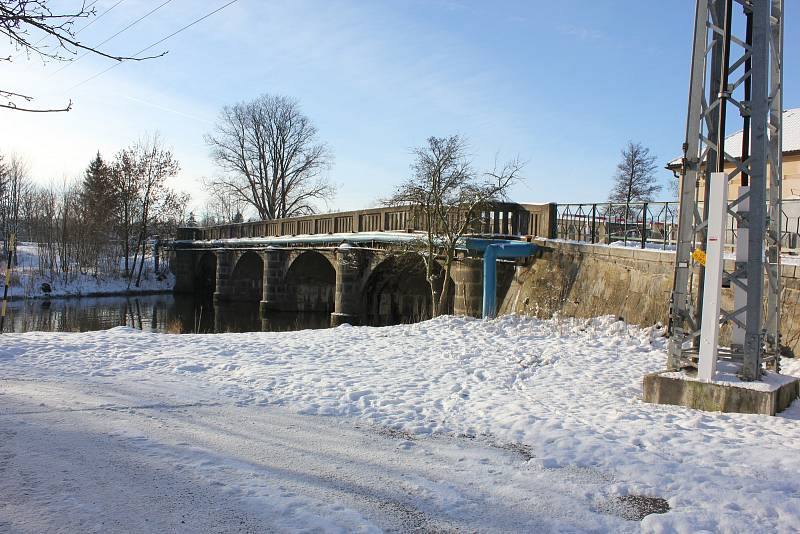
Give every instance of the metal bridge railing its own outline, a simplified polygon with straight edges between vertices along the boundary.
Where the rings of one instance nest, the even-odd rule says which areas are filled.
[[[641,248],[656,248],[667,249],[674,245],[677,236],[678,202],[639,202],[630,204],[606,202],[586,204],[558,204],[556,210],[556,238],[598,244],[618,244],[622,246],[637,246]]]
[[[638,202],[628,204],[607,202],[599,203],[556,204],[555,238],[589,243],[669,250],[674,248],[677,239],[678,209],[678,202]],[[782,202],[782,249],[784,255],[800,255],[800,199],[787,199]],[[736,239],[737,231],[735,217],[729,217],[726,233],[726,247],[732,248]],[[703,209],[702,203],[698,203],[699,209]]]

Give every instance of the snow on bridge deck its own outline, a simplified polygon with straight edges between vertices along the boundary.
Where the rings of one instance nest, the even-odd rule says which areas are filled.
[[[193,247],[202,248],[227,246],[240,247],[254,247],[307,245],[326,245],[348,243],[353,245],[368,243],[404,243],[423,242],[426,238],[426,234],[419,232],[354,232],[348,233],[263,237],[230,238],[207,240],[173,240],[171,243],[180,248],[189,248]]]

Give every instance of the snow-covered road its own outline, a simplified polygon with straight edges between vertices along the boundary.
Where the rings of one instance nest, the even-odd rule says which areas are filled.
[[[598,504],[591,496],[602,493],[614,475],[590,469],[549,470],[530,460],[529,450],[483,438],[414,436],[345,419],[298,415],[280,407],[235,406],[200,391],[181,390],[180,400],[166,388],[142,388],[129,385],[4,380],[0,433],[0,529],[5,532],[281,532],[319,527],[327,531],[356,532],[385,531],[540,532],[572,530],[637,531],[638,524],[592,510]]]
[[[0,345],[0,531],[127,532],[187,532],[292,531],[317,528],[324,531],[601,532],[795,532],[800,524],[800,407],[797,403],[778,417],[707,413],[640,402],[642,375],[664,367],[664,344],[658,330],[633,328],[608,317],[588,321],[510,317],[487,321],[445,317],[423,323],[384,328],[342,327],[323,331],[211,335],[176,335],[145,333],[126,328],[80,334],[38,333],[3,335]],[[661,507],[666,498],[671,510],[636,520],[641,510]],[[787,360],[785,370],[797,375],[800,364]]]

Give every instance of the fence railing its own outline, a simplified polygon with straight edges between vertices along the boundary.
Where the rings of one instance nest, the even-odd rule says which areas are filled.
[[[413,206],[398,206],[355,211],[332,213],[282,219],[225,224],[202,227],[186,227],[178,229],[177,240],[210,240],[333,234],[367,232],[410,232],[427,230],[424,216]],[[554,204],[495,203],[483,208],[470,230],[471,234],[489,235],[520,236],[532,234],[550,238],[554,209]],[[454,220],[463,214],[453,212],[451,216]]]
[[[619,244],[625,246],[638,246],[642,248],[659,248],[666,249],[674,245],[677,237],[678,209],[678,202],[641,202],[627,204],[626,203],[607,203],[575,204],[558,204],[556,210],[556,237],[560,239],[605,244]]]
[[[628,204],[607,202],[600,203],[556,204],[555,238],[597,244],[628,246],[641,248],[674,249],[676,244],[678,225],[678,202],[637,202]],[[782,202],[782,249],[784,254],[800,255],[800,199],[789,199]],[[736,222],[733,217],[729,217],[726,232],[726,247],[732,248],[736,240],[737,231]],[[697,208],[702,211],[703,207],[701,202]]]

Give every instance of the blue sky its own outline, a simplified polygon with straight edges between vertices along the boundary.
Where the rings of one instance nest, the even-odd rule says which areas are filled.
[[[73,87],[111,64],[102,58],[86,57],[57,73],[62,65],[21,58],[3,67],[19,90],[33,93],[41,105],[56,105],[72,97],[75,110],[63,115],[33,115],[0,111],[0,150],[18,152],[30,161],[32,174],[41,182],[77,177],[98,148],[107,157],[145,133],[157,131],[174,150],[183,170],[173,185],[194,194],[196,209],[204,202],[199,180],[216,172],[203,140],[222,106],[270,92],[296,97],[336,157],[329,176],[340,188],[330,207],[347,210],[372,206],[409,174],[410,148],[421,145],[429,135],[461,134],[467,138],[479,169],[515,155],[526,161],[525,179],[511,195],[518,201],[603,201],[607,195],[621,147],[630,139],[650,147],[661,165],[679,153],[683,142],[694,0],[647,1],[631,0],[492,2],[449,0],[362,1],[240,1],[153,50],[170,50],[166,57],[151,61],[124,64],[78,87]],[[226,2],[175,0],[103,47],[116,53],[133,53]],[[125,0],[79,36],[87,43],[100,42],[163,1]],[[800,24],[793,24],[792,5],[787,5],[785,107],[800,107]],[[95,6],[100,14],[118,0],[99,0]],[[665,183],[671,174],[664,170],[658,175]]]

